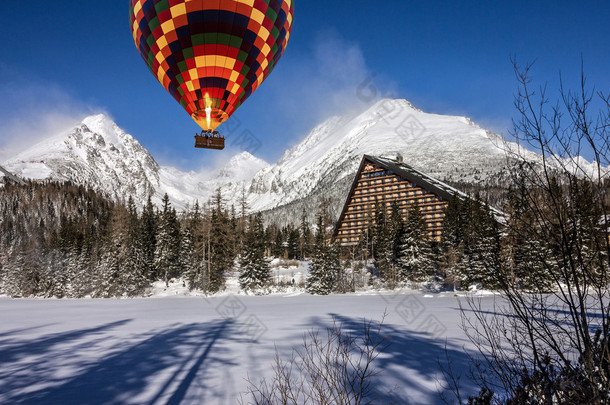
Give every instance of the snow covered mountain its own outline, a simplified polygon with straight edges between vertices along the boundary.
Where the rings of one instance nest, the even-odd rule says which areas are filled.
[[[218,187],[228,186],[233,182],[243,182],[269,164],[245,152],[234,156],[223,169],[210,173],[183,172],[172,167],[160,166],[143,146],[130,135],[126,133],[104,114],[86,117],[80,124],[68,131],[47,139],[19,154],[3,164],[7,170],[23,178],[69,181],[79,184],[86,184],[103,192],[114,199],[127,199],[130,194],[137,202],[145,202],[150,194],[153,198],[153,202],[159,204],[164,193],[168,193],[173,204],[180,209],[197,200],[205,202]]]
[[[506,147],[517,147],[506,143],[501,137],[475,124],[468,118],[424,113],[405,100],[384,99],[378,102],[366,111],[355,117],[334,117],[316,127],[302,142],[286,152],[277,164],[263,169],[252,180],[249,203],[253,210],[274,210],[274,216],[288,219],[289,213],[277,208],[288,205],[293,216],[299,215],[303,208],[310,209],[316,206],[316,199],[323,197],[330,198],[336,208],[342,204],[363,154],[393,157],[400,153],[404,156],[405,162],[441,180],[469,182],[502,183],[506,178],[507,161],[505,151]]]
[[[333,117],[314,128],[304,140],[286,152],[276,164],[270,165],[246,152],[236,155],[222,168],[211,173],[183,172],[175,168],[160,166],[140,144],[104,115],[91,116],[71,130],[44,141],[2,164],[8,170],[25,178],[67,180],[92,186],[115,198],[125,198],[132,194],[137,201],[145,201],[150,193],[157,204],[164,193],[168,193],[173,204],[179,209],[198,200],[205,203],[219,186],[227,202],[237,204],[245,190],[250,211],[265,211],[268,218],[279,220],[295,220],[304,208],[313,212],[321,197],[329,198],[336,209],[342,204],[363,154],[395,157],[400,152],[408,164],[441,180],[502,186],[506,180],[507,164],[505,149],[517,147],[463,117],[424,113],[405,100],[383,99],[357,116]],[[538,155],[529,152],[533,160]]]

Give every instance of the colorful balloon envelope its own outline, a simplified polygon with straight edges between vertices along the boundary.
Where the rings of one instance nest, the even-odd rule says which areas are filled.
[[[286,48],[291,32],[294,9],[292,0],[130,0],[130,22],[134,40],[139,52],[151,71],[163,86],[204,130],[213,130],[228,119],[241,104],[256,90],[276,66]]]

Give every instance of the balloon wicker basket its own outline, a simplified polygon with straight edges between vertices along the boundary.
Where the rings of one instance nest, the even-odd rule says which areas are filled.
[[[223,150],[225,146],[225,138],[216,131],[212,132],[207,132],[205,131],[200,134],[195,134],[195,148],[213,149],[218,150]]]

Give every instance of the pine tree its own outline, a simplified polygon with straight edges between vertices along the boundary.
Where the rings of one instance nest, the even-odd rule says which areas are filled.
[[[463,269],[465,280],[468,284],[476,283],[480,283],[487,288],[493,288],[497,287],[497,280],[495,279],[500,269],[500,241],[499,232],[496,221],[488,206],[477,195],[474,200],[470,200],[465,206],[469,208],[469,218],[466,237],[466,248],[465,253],[467,257],[468,266]]]
[[[583,278],[587,271],[595,275],[596,285],[607,285],[609,281],[605,264],[610,251],[608,247],[608,234],[603,225],[604,212],[602,206],[595,202],[601,199],[594,191],[592,182],[583,179],[571,178],[573,186],[570,192],[570,203],[566,209],[574,219],[568,234],[580,236],[572,236],[571,240],[583,262],[579,267],[579,273]]]
[[[332,292],[333,288],[333,277],[331,265],[332,260],[329,257],[330,253],[325,240],[325,228],[323,219],[323,215],[318,215],[317,222],[317,232],[315,236],[313,257],[310,266],[310,274],[307,283],[307,291],[312,294],[321,295],[326,295]]]
[[[288,259],[296,259],[299,255],[299,243],[300,235],[299,230],[291,227],[287,227],[286,232],[288,236],[287,243],[287,247]]]
[[[128,202],[127,211],[128,209],[128,228],[124,240],[124,245],[122,246],[123,254],[123,261],[120,275],[121,293],[131,297],[142,294],[148,285],[146,270],[145,250],[143,244],[142,234],[140,222],[134,202],[130,195]]]
[[[121,205],[115,206],[110,215],[109,225],[106,231],[103,241],[100,264],[98,266],[94,284],[95,288],[94,296],[107,298],[109,297],[122,296],[124,291],[123,278],[123,265],[128,252],[127,240],[127,236],[130,218],[129,213],[125,207]]]
[[[143,272],[148,279],[152,281],[158,279],[160,275],[155,268],[155,255],[157,239],[156,240],[158,223],[154,205],[152,203],[151,196],[149,195],[145,206],[143,210],[141,219],[142,225],[142,234],[141,238],[142,242],[144,266]]]
[[[23,271],[25,256],[25,249],[21,248],[21,246],[15,246],[8,255],[4,267],[3,289],[6,294],[12,297],[17,297],[28,296],[27,292],[22,291],[24,286],[22,280]]]
[[[327,249],[327,257],[325,264],[326,272],[331,276],[331,283],[333,291],[341,293],[345,293],[348,288],[348,282],[340,256],[339,247],[337,243],[332,243]]]
[[[462,200],[459,196],[455,196],[455,198],[449,201],[444,213],[442,236],[442,245],[444,250],[448,250],[450,248],[456,248],[463,239],[464,221],[462,210]]]
[[[547,258],[554,257],[548,250],[548,244],[539,239],[539,233],[530,231],[537,228],[531,211],[527,207],[528,194],[535,192],[528,189],[521,178],[515,186],[510,189],[506,211],[508,215],[507,234],[503,241],[504,265],[506,269],[505,274],[511,276],[505,281],[510,285],[517,285],[526,290],[539,291],[549,291],[551,284],[551,276],[545,268],[544,262],[550,262]]]
[[[0,242],[0,293],[7,294],[7,285],[10,280],[8,277],[8,262],[5,248]]]
[[[375,236],[375,222],[370,210],[366,212],[365,224],[366,226],[361,235],[360,238],[357,250],[361,260],[367,261],[373,257],[374,257],[373,252]]]
[[[94,252],[97,248],[87,242],[77,254],[74,270],[73,289],[73,297],[82,298],[93,294],[94,288],[92,275],[95,266],[91,264],[96,263],[97,259]]]
[[[181,245],[180,238],[180,229],[175,210],[171,206],[168,195],[166,193],[163,198],[163,208],[160,217],[155,255],[155,266],[162,276],[167,286],[171,278],[179,276],[181,272],[180,263],[180,249]]]
[[[426,226],[421,210],[418,204],[414,202],[409,209],[407,218],[402,235],[400,239],[399,256],[397,261],[402,280],[423,281],[433,274],[435,270],[434,260],[427,233]]]
[[[307,220],[307,213],[305,209],[303,209],[301,219],[300,230],[299,228],[300,234],[299,244],[300,252],[300,258],[304,259],[309,257],[311,253],[311,247],[313,240],[313,236],[309,224]]]
[[[239,234],[239,220],[238,220],[234,205],[231,205],[231,208],[228,223],[228,235],[230,255],[233,257],[235,257],[241,253],[243,238]]]
[[[246,235],[249,208],[247,200],[247,196],[246,192],[245,187],[242,187],[240,199],[239,210],[239,216],[237,224],[237,237],[239,248],[236,254],[243,254],[243,246]]]
[[[395,263],[399,256],[399,251],[400,241],[403,234],[405,225],[403,219],[401,210],[397,201],[393,201],[391,205],[390,222],[390,231],[392,240],[393,248],[393,260]]]
[[[223,205],[220,187],[216,193],[211,211],[210,228],[210,262],[211,272],[209,275],[210,282],[208,287],[211,292],[216,292],[222,289],[225,283],[225,273],[233,268],[234,257],[227,247],[230,242],[229,227],[229,219]]]
[[[190,227],[186,227],[181,238],[181,252],[180,256],[183,269],[183,273],[187,281],[189,289],[192,290],[198,287],[201,275],[201,259],[196,251],[194,238],[192,233]]]
[[[460,196],[455,196],[455,198],[449,201],[444,214],[441,248],[442,256],[440,265],[445,277],[445,282],[452,284],[454,289],[458,289],[461,285],[462,281],[469,266],[469,261],[468,257],[465,253],[465,231],[467,220],[467,214],[464,212],[465,202]]]
[[[102,246],[100,262],[96,269],[94,285],[94,291],[93,296],[97,298],[108,298],[119,295],[121,295],[117,292],[120,279],[120,250],[121,244],[112,240],[112,238],[108,238]]]
[[[205,248],[204,243],[203,227],[203,223],[198,202],[197,201],[192,212],[188,214],[182,240],[181,258],[184,269],[184,275],[187,280],[188,286],[190,290],[198,288],[203,289],[203,263],[202,261]]]
[[[8,269],[4,266],[0,289],[11,289],[17,294],[23,295],[68,297],[81,296],[95,278],[91,261],[97,261],[100,241],[107,228],[110,209],[114,204],[101,195],[84,187],[71,184],[47,181],[27,184],[23,186],[15,184],[0,188],[0,255],[9,263],[18,265]],[[92,258],[83,269],[88,274],[81,274],[81,256],[85,252]],[[8,270],[14,271],[12,280],[7,280],[6,274]],[[8,257],[14,257],[15,261],[8,261]]]
[[[386,207],[384,203],[378,203],[376,208],[374,232],[374,246],[373,251],[374,255],[375,265],[379,272],[380,277],[392,284],[394,283],[393,271],[393,264],[394,240],[390,223],[387,213]]]
[[[286,253],[286,250],[284,244],[284,235],[281,229],[279,228],[275,228],[274,231],[274,240],[273,247],[272,251],[273,255],[279,258],[284,258]]]
[[[253,290],[259,290],[266,285],[270,276],[270,269],[268,261],[265,257],[264,234],[264,229],[262,215],[259,213],[249,219],[247,228],[244,246],[244,252],[240,260],[240,273],[239,280],[241,288],[246,291]]]
[[[45,253],[44,249],[40,246],[39,242],[34,238],[25,243],[25,250],[23,251],[24,259],[21,277],[21,289],[25,296],[37,296],[44,288],[44,271],[43,273],[45,255],[40,255]]]
[[[60,228],[57,243],[52,250],[49,256],[48,265],[44,273],[45,283],[44,292],[47,297],[53,297],[62,298],[70,294],[69,290],[69,284],[74,277],[73,271],[76,265],[78,236],[76,223],[72,218],[62,214],[60,217]]]

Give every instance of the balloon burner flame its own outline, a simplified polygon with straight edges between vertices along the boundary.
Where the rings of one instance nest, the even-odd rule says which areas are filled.
[[[209,130],[211,127],[211,111],[212,111],[211,107],[208,107],[205,109],[207,124]]]
[[[211,114],[212,110],[211,105],[212,103],[208,93],[206,93],[205,96],[205,101],[206,109],[205,107],[206,118],[207,122],[208,130],[211,129]]]

